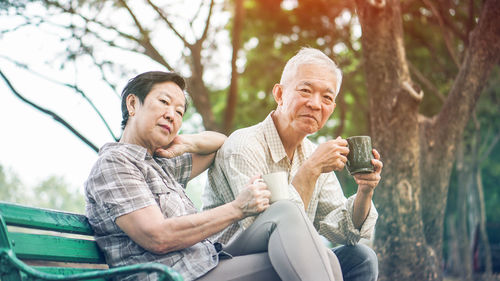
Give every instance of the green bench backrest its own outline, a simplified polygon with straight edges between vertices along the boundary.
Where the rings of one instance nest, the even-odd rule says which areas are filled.
[[[37,230],[45,230],[58,232],[56,236],[49,233],[35,234],[14,231],[6,233],[13,249],[18,258],[28,260],[37,260],[66,262],[89,263],[105,264],[105,260],[95,241],[87,239],[92,239],[93,231],[84,215],[52,210],[23,206],[11,203],[0,202],[0,213],[6,225],[15,226]],[[67,237],[61,237],[59,233],[66,233],[88,235],[88,237],[81,238]],[[0,245],[0,247],[8,247],[8,245]]]

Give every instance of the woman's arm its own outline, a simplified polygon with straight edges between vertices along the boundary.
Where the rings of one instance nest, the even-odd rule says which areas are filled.
[[[234,201],[210,210],[200,213],[180,217],[164,218],[158,206],[152,205],[117,218],[116,223],[131,239],[147,250],[157,254],[162,254],[189,247],[222,230],[237,221],[248,216],[255,215],[263,211],[269,207],[269,199],[270,193],[265,184],[261,182],[249,184],[238,196]],[[252,181],[256,180],[255,176]]]
[[[161,157],[172,158],[187,153],[192,153],[192,160],[193,165],[190,179],[194,178],[208,168],[212,163],[215,156],[215,152],[221,147],[227,137],[223,134],[211,131],[207,131],[197,134],[186,134],[177,136],[168,147],[157,150],[155,154]]]

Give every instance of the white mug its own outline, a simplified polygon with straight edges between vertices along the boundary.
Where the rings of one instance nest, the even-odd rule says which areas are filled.
[[[275,202],[279,200],[289,199],[288,184],[288,177],[287,172],[283,171],[281,172],[277,172],[264,175],[262,177],[267,186],[271,193],[271,197],[270,201],[271,203]]]

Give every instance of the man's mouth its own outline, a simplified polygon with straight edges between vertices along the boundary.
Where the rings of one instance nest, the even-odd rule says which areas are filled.
[[[313,121],[317,121],[317,118],[316,120],[315,116],[307,114],[301,115],[303,117],[309,118],[315,120]]]

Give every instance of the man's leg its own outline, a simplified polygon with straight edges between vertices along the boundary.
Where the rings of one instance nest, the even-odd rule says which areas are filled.
[[[359,243],[355,245],[340,246],[332,249],[339,261],[341,266],[343,277],[345,281],[375,281],[378,277],[378,260],[376,254],[372,249],[365,245]]]
[[[289,201],[284,200],[274,203],[263,213],[257,217],[253,224],[224,249],[229,253],[238,256],[267,251],[271,262],[275,270],[283,280],[341,280],[340,266],[336,258],[329,255],[330,250],[325,247],[313,226],[300,207]]]
[[[281,281],[278,275],[275,271],[271,263],[267,252],[253,254],[240,256],[236,256],[230,259],[222,259],[215,268],[197,280],[200,281],[219,281],[223,280],[254,281],[260,280],[271,281]]]

